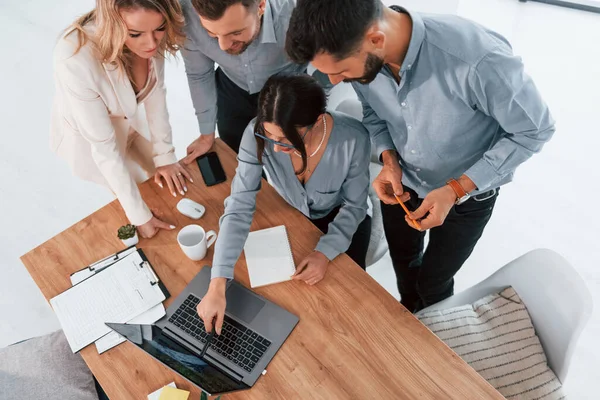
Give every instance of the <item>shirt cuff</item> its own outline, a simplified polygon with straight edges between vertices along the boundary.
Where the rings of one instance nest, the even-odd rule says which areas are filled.
[[[162,166],[169,165],[177,162],[177,159],[173,149],[167,153],[154,156],[153,159],[155,167],[158,168]]]
[[[205,122],[199,120],[199,127],[201,135],[208,135],[214,133],[216,130],[216,121]]]
[[[324,254],[327,258],[330,262],[340,254],[340,252],[321,240],[320,240],[315,249],[315,250],[320,252]]]
[[[126,212],[127,217],[132,225],[139,226],[143,225],[151,220],[153,215],[148,206],[144,203],[142,208],[137,210]]]
[[[479,191],[485,190],[493,185],[493,184],[499,177],[495,169],[483,158],[478,161],[470,168],[464,174],[469,177],[474,183]]]
[[[218,265],[216,266],[212,266],[211,273],[211,279],[218,278],[222,278],[233,279],[234,275],[234,268],[230,266],[222,266]]]
[[[396,151],[396,149],[392,140],[389,137],[380,139],[373,143],[378,159],[381,163],[381,157],[383,152],[388,150],[392,150]]]

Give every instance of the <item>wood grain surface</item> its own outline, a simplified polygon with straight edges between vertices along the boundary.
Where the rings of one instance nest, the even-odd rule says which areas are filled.
[[[256,292],[300,317],[300,322],[268,367],[267,372],[252,389],[227,395],[224,399],[498,399],[504,398],[379,285],[345,255],[340,255],[330,265],[325,279],[314,287],[298,282],[290,282],[259,288]],[[140,185],[143,198],[162,220],[178,225],[174,231],[162,231],[152,239],[141,239],[139,244],[171,294],[166,306],[180,293],[202,267],[211,263],[214,246],[210,248],[205,260],[193,262],[182,253],[176,241],[176,235],[183,226],[194,223],[218,231],[218,220],[223,211],[223,201],[228,196],[237,163],[234,153],[219,139],[215,146],[228,178],[226,183],[207,188],[195,164],[189,167],[195,182],[189,185],[188,197],[206,206],[206,213],[198,222],[183,216],[175,209],[178,200],[149,180]],[[23,256],[22,261],[45,297],[49,299],[70,287],[69,274],[124,247],[116,235],[117,228],[128,222],[118,201],[114,201]],[[111,400],[146,399],[148,394],[173,381],[181,388],[192,391],[191,399],[199,399],[199,390],[131,344],[126,342],[100,355],[93,344],[82,350],[81,354]],[[322,233],[299,212],[291,207],[266,183],[257,197],[257,209],[251,230],[286,224],[296,264],[313,250]],[[235,269],[235,278],[244,285],[250,286],[243,253]]]

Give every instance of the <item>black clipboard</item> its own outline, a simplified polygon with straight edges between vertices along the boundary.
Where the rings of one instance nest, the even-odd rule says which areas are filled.
[[[168,299],[170,297],[170,293],[162,281],[158,276],[154,270],[142,249],[136,249],[143,261],[140,265],[141,268],[145,268],[148,273],[152,276],[153,280],[150,281],[151,285],[158,285],[158,286],[165,296],[165,299]]]
[[[89,279],[106,270],[124,258],[137,251],[143,261],[138,266],[147,273],[151,285],[157,285],[165,296],[165,300],[170,297],[170,293],[155,271],[142,249],[137,249],[131,253],[130,250],[136,246],[131,246],[127,248],[109,256],[77,271],[73,272],[70,276],[71,277],[76,274],[87,270],[91,273],[90,275],[73,286],[75,286],[88,279]],[[95,267],[105,262],[108,265],[103,265],[102,268]],[[126,252],[129,253],[124,257],[120,256]]]
[[[83,272],[89,272],[89,276],[78,282],[81,282],[86,279],[92,276],[97,272],[110,266],[118,261],[122,258],[124,258],[123,254],[127,253],[126,256],[133,252],[132,249],[135,249],[135,244],[123,250],[117,252],[113,254],[91,264],[85,267],[70,274],[70,277]]]
[[[55,300],[60,296],[62,296],[78,287],[85,282],[93,285],[93,282],[88,282],[92,278],[108,270],[112,271],[111,267],[117,264],[121,261],[125,261],[127,257],[132,256],[136,253],[140,256],[128,265],[136,268],[138,273],[145,274],[148,279],[146,285],[148,284],[152,287],[157,287],[164,297],[163,301],[170,297],[170,293],[160,279],[153,269],[147,257],[141,249],[136,249],[124,257],[122,257],[116,262],[102,269],[98,270],[94,273],[77,284],[69,288],[60,294],[50,299],[50,305],[54,308],[53,301],[62,301],[60,300]],[[88,343],[82,346],[79,342],[75,344],[70,340],[65,327],[63,327],[65,334],[73,352],[76,353],[84,347],[100,338],[101,336],[93,338],[87,337],[82,341]],[[71,329],[71,335],[73,339],[74,337],[79,334]],[[60,315],[58,315],[59,319],[62,323]]]

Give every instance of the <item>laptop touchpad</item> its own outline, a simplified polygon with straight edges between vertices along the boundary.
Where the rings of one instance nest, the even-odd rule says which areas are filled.
[[[235,284],[229,286],[226,292],[226,299],[227,303],[226,308],[227,312],[247,323],[251,323],[255,317],[264,306],[265,302],[252,294],[247,292],[247,290]]]

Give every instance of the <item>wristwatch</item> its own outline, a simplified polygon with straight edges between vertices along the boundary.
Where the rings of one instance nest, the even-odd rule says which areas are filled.
[[[451,179],[447,181],[447,183],[453,190],[457,196],[457,200],[455,202],[456,205],[460,205],[467,201],[470,197],[470,193],[469,195],[463,188],[458,181],[454,179]]]

